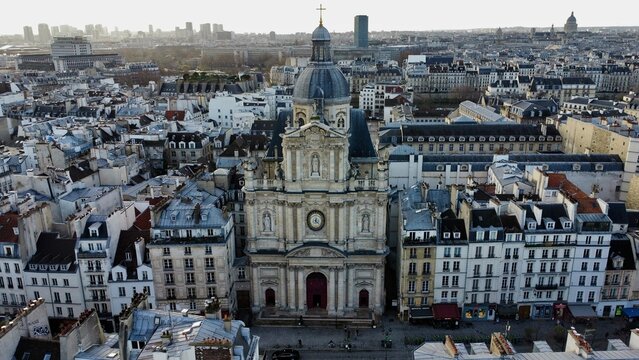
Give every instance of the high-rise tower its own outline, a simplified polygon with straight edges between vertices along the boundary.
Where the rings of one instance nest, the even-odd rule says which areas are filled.
[[[354,45],[359,48],[368,48],[368,15],[357,15],[354,19]]]

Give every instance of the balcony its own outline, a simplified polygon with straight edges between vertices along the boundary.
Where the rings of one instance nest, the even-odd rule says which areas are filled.
[[[519,259],[519,256],[517,255],[513,255],[513,259]]]
[[[505,255],[504,259],[505,257],[505,259],[509,259],[512,257],[509,255]]]
[[[543,284],[537,284],[539,285],[535,285],[535,289],[538,290],[554,290],[558,289],[558,285],[556,284],[547,284],[541,285]]]

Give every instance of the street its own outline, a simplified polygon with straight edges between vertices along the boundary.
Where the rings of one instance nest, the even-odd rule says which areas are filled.
[[[554,351],[563,351],[565,338],[557,341],[554,336],[557,323],[551,320],[537,320],[503,321],[498,323],[491,321],[463,323],[460,328],[454,330],[434,328],[428,324],[413,325],[401,322],[392,317],[385,316],[381,324],[375,329],[370,328],[362,329],[291,327],[273,327],[257,326],[252,328],[252,333],[260,337],[260,348],[262,352],[290,347],[299,351],[303,359],[411,359],[413,350],[425,341],[443,341],[444,335],[451,335],[456,342],[484,342],[488,343],[492,332],[506,332],[506,327],[509,326],[509,333],[515,340],[513,345],[518,352],[530,352],[532,348],[531,340],[546,340]],[[626,325],[622,319],[602,319],[593,321],[593,329],[586,331],[586,324],[576,324],[577,331],[586,334],[595,350],[604,350],[607,345],[606,334],[610,338],[620,338],[626,343],[628,339],[628,333],[620,330]],[[383,348],[381,342],[386,339],[392,341],[392,348]],[[347,343],[351,345],[351,350],[347,351],[344,347]]]

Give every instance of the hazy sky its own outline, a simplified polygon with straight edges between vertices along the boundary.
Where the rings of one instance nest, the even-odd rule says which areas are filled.
[[[31,25],[37,34],[37,24],[43,22],[52,25],[69,24],[83,29],[84,24],[99,23],[106,25],[110,31],[115,28],[147,31],[149,23],[163,30],[173,30],[176,25],[184,29],[186,21],[191,21],[197,32],[200,23],[222,23],[225,29],[239,33],[273,31],[280,33],[311,32],[318,22],[319,15],[316,9],[321,1],[297,0],[211,0],[207,1],[185,0],[172,1],[164,0],[109,0],[105,1],[79,0],[3,0],[3,17],[0,23],[0,34],[22,34],[23,25]],[[580,26],[638,26],[639,21],[636,15],[639,8],[639,1],[623,0],[610,7],[599,1],[553,0],[490,0],[486,1],[466,0],[445,1],[427,0],[384,1],[370,0],[321,0],[326,10],[324,14],[324,24],[330,31],[339,32],[353,31],[353,16],[360,14],[369,15],[369,30],[429,30],[510,27],[517,26],[536,27],[562,26],[572,10]]]

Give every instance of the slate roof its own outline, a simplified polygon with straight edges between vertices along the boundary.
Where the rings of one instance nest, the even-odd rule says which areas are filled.
[[[75,182],[85,178],[97,172],[91,169],[90,165],[89,160],[85,160],[69,167],[67,170],[72,181]]]
[[[136,271],[138,266],[143,264],[137,264],[137,253],[135,243],[138,239],[144,239],[145,244],[149,242],[151,238],[150,234],[150,230],[138,231],[140,230],[122,230],[121,232],[113,262],[113,266],[122,265],[127,271],[127,279],[134,279],[138,277]],[[127,251],[130,255],[131,260],[127,260],[126,255]],[[142,254],[142,260],[146,259],[146,254]]]
[[[481,227],[485,229],[493,227],[494,228],[502,227],[500,219],[494,209],[473,209],[471,217],[471,228]]]
[[[42,232],[38,238],[36,252],[32,257],[28,263],[31,264],[73,264],[66,270],[69,272],[75,272],[75,253],[76,239],[60,238],[58,233],[46,232]]]
[[[633,248],[630,239],[625,238],[622,240],[614,240],[610,242],[610,246],[609,253],[607,261],[606,270],[636,270]],[[623,265],[621,269],[616,269],[613,265],[613,259],[617,256],[621,256],[624,258]]]
[[[624,202],[612,202],[608,203],[609,207],[608,210],[608,214],[607,214],[614,224],[622,224],[629,225],[629,219],[626,207]]]
[[[21,337],[13,357],[14,359],[29,360],[44,360],[46,356],[47,360],[60,360],[60,341],[45,340],[23,337]]]
[[[351,109],[350,114],[350,127],[349,131],[350,135],[349,140],[349,154],[351,158],[376,158],[377,156],[375,149],[373,145],[365,118],[365,114],[363,110],[359,109]]]
[[[0,242],[7,243],[11,243],[18,244],[19,238],[14,232],[13,228],[18,226],[18,221],[19,215],[15,213],[6,213],[1,215],[0,216]]]

